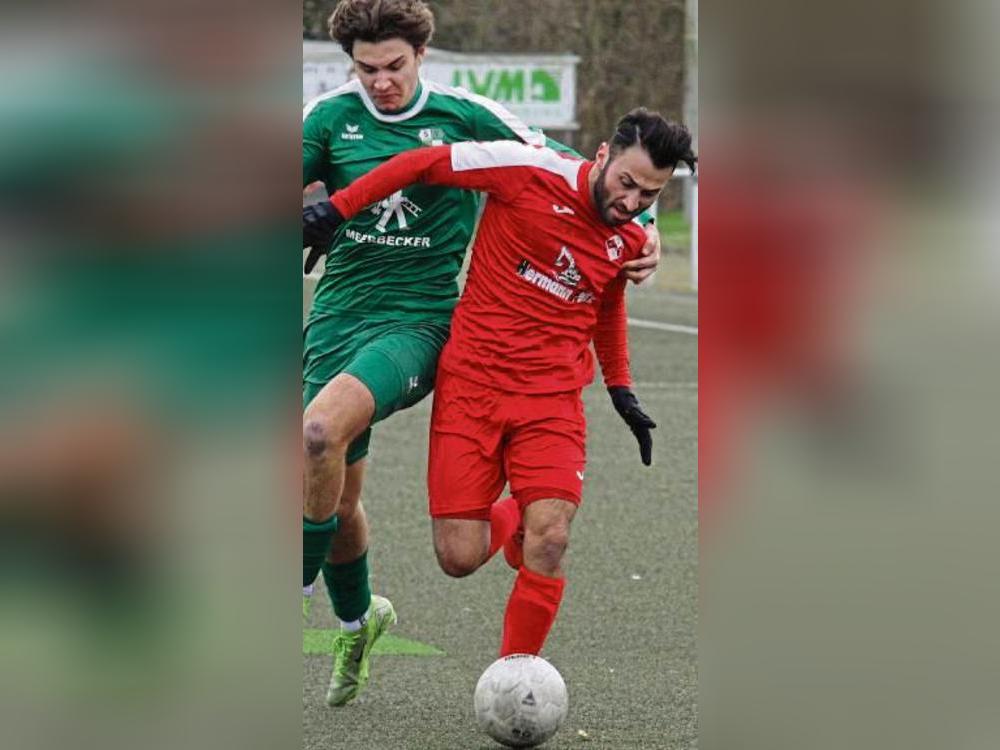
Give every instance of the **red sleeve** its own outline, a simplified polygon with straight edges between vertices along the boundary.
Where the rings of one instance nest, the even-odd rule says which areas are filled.
[[[608,284],[602,295],[594,337],[594,346],[601,368],[606,386],[632,386],[630,371],[627,334],[627,317],[625,301],[625,277],[618,276]]]
[[[331,201],[345,219],[351,219],[366,206],[383,199],[414,183],[435,184],[482,191],[503,196],[515,194],[527,176],[522,165],[491,164],[489,168],[465,168],[456,170],[453,165],[452,144],[417,149],[401,153],[379,166],[344,189],[336,192]]]

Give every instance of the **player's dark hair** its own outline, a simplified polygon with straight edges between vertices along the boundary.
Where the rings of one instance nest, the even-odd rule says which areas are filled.
[[[374,43],[400,37],[416,50],[428,44],[434,30],[434,18],[430,9],[423,0],[341,0],[329,18],[328,25],[331,38],[340,44],[343,50],[353,57],[353,46],[357,40]]]
[[[653,164],[658,169],[675,168],[678,162],[685,162],[694,173],[696,167],[697,159],[692,150],[692,138],[688,130],[684,125],[667,120],[657,113],[641,107],[631,111],[619,120],[609,146],[611,159],[630,146],[639,145],[648,153]]]

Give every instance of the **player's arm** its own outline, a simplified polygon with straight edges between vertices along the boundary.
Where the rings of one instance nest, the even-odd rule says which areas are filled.
[[[323,179],[323,168],[326,161],[326,148],[328,129],[326,122],[328,115],[326,108],[307,105],[303,113],[303,144],[302,149],[303,161],[302,170],[304,187]]]
[[[648,467],[652,460],[652,441],[650,431],[656,427],[655,423],[642,409],[633,391],[629,363],[627,332],[627,315],[625,303],[625,279],[620,275],[607,286],[602,297],[594,338],[594,346],[600,363],[604,381],[615,409],[626,423],[638,441],[642,463]]]
[[[646,234],[646,241],[638,257],[623,264],[623,269],[628,280],[636,284],[640,284],[651,276],[656,270],[659,264],[661,256],[661,240],[659,231],[648,209],[634,220],[642,226]]]
[[[308,206],[303,211],[303,247],[327,247],[341,224],[353,217],[365,207],[415,183],[421,183],[484,191],[508,200],[517,195],[528,176],[523,159],[518,163],[518,151],[525,149],[523,145],[509,142],[489,144],[467,142],[459,144],[421,148],[399,154],[333,195],[330,200]]]

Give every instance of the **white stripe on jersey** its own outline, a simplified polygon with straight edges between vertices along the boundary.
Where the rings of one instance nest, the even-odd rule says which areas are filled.
[[[486,97],[471,92],[461,87],[452,87],[429,81],[422,81],[424,86],[434,92],[442,95],[467,100],[475,103],[486,109],[512,131],[515,135],[526,143],[537,146],[544,146],[546,142],[544,134],[530,129],[518,118],[501,105]]]
[[[304,106],[303,113],[303,122],[318,104],[328,99],[338,96],[351,93],[359,93],[361,89],[360,82],[356,79],[352,79],[346,83],[330,91],[324,93],[312,99]]]
[[[477,169],[499,168],[517,166],[532,166],[562,176],[572,190],[576,190],[578,173],[584,162],[576,159],[565,158],[548,148],[539,148],[514,141],[496,141],[492,142],[466,142],[453,144],[451,148],[451,167],[456,172]]]

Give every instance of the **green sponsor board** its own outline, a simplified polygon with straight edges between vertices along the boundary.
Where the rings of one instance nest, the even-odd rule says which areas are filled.
[[[466,88],[473,92],[506,104],[532,102],[561,102],[563,95],[560,84],[560,72],[538,68],[488,68],[484,70],[458,67],[454,69],[452,76],[452,85]]]

